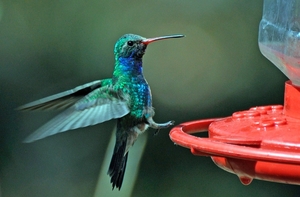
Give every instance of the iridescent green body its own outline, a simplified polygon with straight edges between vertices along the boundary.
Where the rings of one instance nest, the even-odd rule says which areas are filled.
[[[41,127],[25,139],[25,142],[32,142],[57,133],[88,126],[98,124],[111,119],[117,119],[116,143],[114,148],[114,152],[109,167],[108,173],[111,178],[112,187],[121,188],[124,176],[129,149],[134,143],[139,135],[143,133],[148,127],[158,130],[173,125],[174,121],[170,121],[160,124],[153,121],[154,112],[152,105],[152,98],[150,88],[143,75],[142,59],[148,44],[158,40],[184,37],[181,35],[175,35],[165,36],[147,39],[137,35],[131,34],[126,34],[117,41],[114,49],[115,59],[115,66],[112,78],[91,82],[67,91],[38,100],[20,107],[21,110],[28,110],[66,109],[60,114]]]
[[[154,115],[152,111],[152,102],[151,91],[149,86],[147,82],[143,76],[143,72],[142,61],[131,58],[127,59],[121,58],[116,63],[115,70],[113,74],[113,80],[112,78],[114,89],[117,91],[121,90],[126,94],[130,94],[130,104],[129,102],[130,110],[130,115],[137,119],[141,119],[145,117],[147,118]]]

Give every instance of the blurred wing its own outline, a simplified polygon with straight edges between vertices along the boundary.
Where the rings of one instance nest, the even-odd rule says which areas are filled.
[[[74,105],[48,122],[33,133],[23,141],[27,143],[40,139],[65,131],[93,125],[112,119],[117,118],[124,116],[130,112],[128,105],[128,97],[123,95],[119,95],[108,87],[103,87],[95,90],[83,98]],[[91,98],[96,98],[98,99],[91,100]]]
[[[100,87],[104,80],[97,80],[77,87],[73,89],[56,94],[36,101],[26,104],[18,108],[18,110],[26,111],[41,110],[61,109],[65,109],[71,106],[77,102],[80,99],[89,93],[96,89]],[[109,79],[104,79],[107,80],[111,80]]]

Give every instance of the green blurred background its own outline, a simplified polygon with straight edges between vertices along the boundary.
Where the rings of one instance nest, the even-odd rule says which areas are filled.
[[[262,14],[262,1],[217,0],[203,1],[162,0],[158,1],[128,1],[75,0],[71,1],[3,0],[0,3],[0,125],[0,178],[1,196],[6,197],[86,197],[93,196],[106,149],[114,125],[114,121],[57,135],[29,144],[22,144],[21,140],[52,117],[56,113],[22,113],[14,110],[20,105],[94,80],[111,77],[114,62],[113,47],[117,39],[125,33],[133,33],[149,37],[178,33],[185,34],[186,38],[159,42],[149,45],[144,59],[144,73],[152,89],[154,104],[156,111],[155,121],[161,122],[173,119],[178,123],[203,118],[227,116],[236,111],[248,109],[254,106],[283,103],[284,82],[288,79],[259,52],[257,41],[258,27]],[[153,130],[149,130],[147,143],[132,196],[199,196],[203,197],[230,196],[279,196],[300,196],[299,186],[288,185],[255,180],[248,186],[243,186],[235,175],[225,172],[214,165],[210,158],[193,156],[189,150],[173,144],[168,135],[169,130],[162,130],[158,136],[153,137]],[[129,160],[135,160],[134,155],[129,155]]]

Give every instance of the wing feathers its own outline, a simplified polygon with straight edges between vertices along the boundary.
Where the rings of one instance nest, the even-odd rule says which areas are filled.
[[[100,87],[102,82],[101,80],[97,80],[80,86],[78,86],[73,89],[62,92],[42,99],[26,104],[18,108],[18,110],[26,111],[41,110],[63,109],[65,109],[71,106],[84,96],[91,92],[92,91]]]
[[[24,142],[28,143],[62,132],[79,128],[93,125],[116,118],[122,117],[129,113],[129,110],[126,102],[121,102],[117,103],[109,103],[80,111],[75,110],[74,106],[60,114],[41,127],[25,139]]]
[[[65,131],[93,125],[124,116],[130,112],[129,105],[130,101],[129,96],[124,94],[121,92],[117,92],[109,85],[99,88],[100,81],[96,81],[91,83],[80,86],[68,91],[33,102],[21,107],[22,110],[46,109],[53,108],[58,109],[67,106],[73,105],[41,127],[24,140],[24,142],[30,142]],[[84,90],[87,95],[74,103],[74,101],[68,102],[74,98],[68,96],[73,96]],[[98,87],[90,92],[89,90]],[[86,88],[89,88],[88,92]]]

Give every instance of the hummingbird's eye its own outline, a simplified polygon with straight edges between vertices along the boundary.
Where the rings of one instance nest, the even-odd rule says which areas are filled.
[[[133,46],[134,42],[133,44],[133,41],[128,41],[127,44],[129,46]]]

